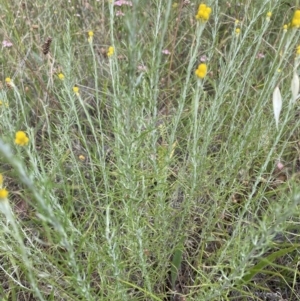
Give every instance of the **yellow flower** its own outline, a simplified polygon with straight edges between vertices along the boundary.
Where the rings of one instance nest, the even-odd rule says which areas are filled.
[[[291,27],[295,27],[299,28],[300,26],[300,10],[296,10],[292,19],[291,23]]]
[[[79,87],[75,86],[73,87],[73,91],[78,97],[79,93]]]
[[[0,190],[0,199],[6,199],[8,195],[8,191],[4,188],[3,188],[1,189]]]
[[[196,76],[200,78],[201,79],[202,79],[206,76],[207,72],[207,65],[203,63],[201,64],[199,64],[199,65],[195,72]]]
[[[284,32],[286,32],[288,28],[288,25],[286,24],[284,24],[283,29]]]
[[[236,27],[235,32],[237,36],[239,35],[241,30],[239,29],[241,28],[237,28]]]
[[[59,73],[58,76],[58,77],[60,80],[64,80],[65,77],[63,73]]]
[[[110,57],[114,54],[114,47],[112,46],[111,45],[108,49],[107,56]]]
[[[79,158],[78,156],[79,160],[84,161],[85,159],[86,158],[82,155],[79,155]]]
[[[17,145],[24,146],[28,144],[29,140],[29,139],[24,131],[18,131],[17,133],[16,131],[15,138],[15,142]]]
[[[88,31],[88,42],[92,42],[93,40],[94,32],[92,31]]]
[[[8,78],[5,78],[5,82],[7,87],[10,88],[14,87],[13,81],[12,81],[10,77],[6,77]]]
[[[272,16],[272,12],[269,11],[266,15],[267,20],[270,20],[271,16]]]
[[[201,21],[204,22],[208,21],[209,18],[211,13],[211,8],[204,4],[200,4],[198,10],[196,17],[196,19]]]

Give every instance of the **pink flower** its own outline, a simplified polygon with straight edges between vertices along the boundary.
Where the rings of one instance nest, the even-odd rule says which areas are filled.
[[[116,10],[116,16],[124,16],[125,15],[122,11],[118,10],[117,12]]]
[[[119,1],[115,1],[114,4],[116,6],[120,6],[125,5],[132,6],[132,2],[131,1],[121,0],[117,0]]]
[[[138,65],[137,70],[138,68],[138,71],[142,72],[147,71],[147,67],[144,65]]]
[[[170,55],[172,53],[167,49],[163,50],[162,49],[162,53],[166,55]]]
[[[258,53],[256,57],[256,58],[261,59],[265,57],[266,56],[262,53]]]
[[[277,168],[280,170],[282,170],[284,167],[283,163],[279,161],[277,163]]]
[[[2,45],[4,48],[8,48],[13,46],[13,45],[10,41],[4,40],[3,39]]]
[[[202,55],[200,58],[201,63],[202,62],[206,62],[207,60],[207,56],[206,55]]]

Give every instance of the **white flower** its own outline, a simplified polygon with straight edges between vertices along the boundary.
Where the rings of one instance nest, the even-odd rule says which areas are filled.
[[[296,71],[295,71],[293,75],[292,81],[291,83],[292,99],[292,103],[295,103],[297,99],[299,91],[299,77]]]
[[[279,120],[280,113],[282,108],[282,99],[280,91],[278,86],[274,89],[273,96],[273,108],[275,121],[277,130],[278,130]]]

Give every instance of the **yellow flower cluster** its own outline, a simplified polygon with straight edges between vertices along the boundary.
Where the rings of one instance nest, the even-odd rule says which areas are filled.
[[[199,65],[195,72],[196,76],[200,78],[201,79],[202,79],[206,76],[207,72],[207,65],[203,63],[201,64],[199,64]]]
[[[28,144],[29,140],[29,139],[26,134],[26,133],[22,131],[18,131],[17,133],[16,131],[15,138],[15,142],[17,145],[24,146]]]
[[[107,56],[110,57],[114,54],[114,47],[112,46],[111,45],[108,49]]]
[[[299,28],[300,26],[300,10],[296,10],[294,14],[293,18],[290,25],[292,26],[290,27],[295,27]]]
[[[211,8],[204,4],[200,4],[198,10],[196,17],[196,19],[201,21],[204,22],[208,21],[209,18],[211,13]]]

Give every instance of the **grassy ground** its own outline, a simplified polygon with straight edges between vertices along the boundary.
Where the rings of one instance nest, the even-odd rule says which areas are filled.
[[[17,1],[2,0],[0,4],[2,49],[0,56],[2,86],[0,92],[0,171],[9,197],[0,199],[0,300],[161,300],[300,300],[299,249],[300,181],[299,104],[290,102],[292,77],[298,72],[299,55],[297,51],[300,29],[283,26],[291,21],[299,1],[276,0],[206,1],[213,10],[208,21],[195,20],[199,1],[133,0],[118,6],[108,1],[51,0]],[[282,107],[277,128],[273,110],[273,92],[278,86],[282,96]],[[24,147],[15,142],[16,131],[25,131],[29,141]],[[195,71],[199,63],[206,63],[208,71],[203,79],[197,78]],[[107,53],[111,45],[115,52]]]

